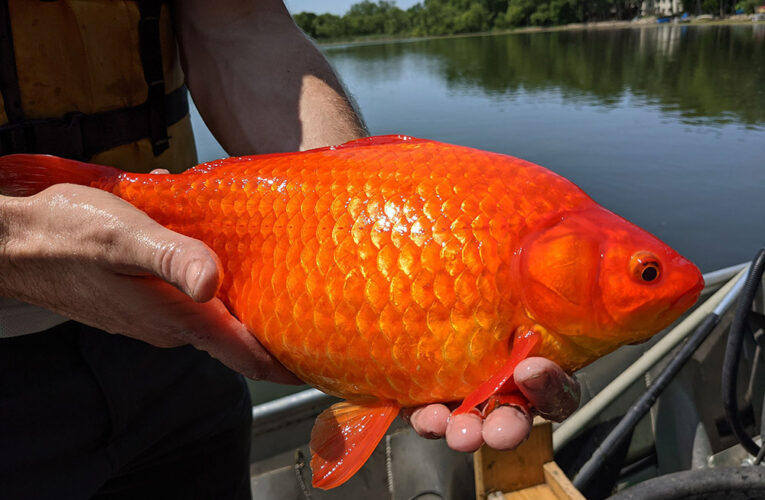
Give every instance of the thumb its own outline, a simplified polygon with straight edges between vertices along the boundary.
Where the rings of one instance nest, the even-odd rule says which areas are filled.
[[[129,246],[133,248],[133,269],[137,268],[142,272],[147,272],[174,286],[196,302],[205,302],[214,298],[221,283],[223,274],[223,268],[218,257],[207,245],[200,241],[175,232],[146,217],[140,230],[134,233],[133,240],[134,244]],[[125,274],[132,274],[129,270]]]
[[[203,243],[197,240],[175,233],[175,241],[157,248],[152,257],[154,270],[153,274],[176,287],[196,302],[205,302],[214,298],[220,285],[223,273],[220,261],[215,253]]]
[[[532,357],[520,362],[514,371],[514,379],[520,390],[539,414],[550,420],[561,421],[575,411],[578,406],[580,397],[580,387],[576,379],[568,375],[557,365],[551,361],[540,357]]]

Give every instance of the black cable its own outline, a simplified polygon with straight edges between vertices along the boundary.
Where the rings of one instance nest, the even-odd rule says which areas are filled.
[[[751,454],[757,456],[761,449],[746,432],[742,423],[737,400],[737,375],[746,322],[756,293],[761,281],[765,267],[765,247],[755,256],[740,297],[730,329],[722,369],[722,394],[723,404],[728,421],[733,432],[743,447]]]
[[[655,446],[652,446],[647,452],[640,456],[629,464],[622,467],[619,473],[619,478],[624,478],[641,471],[649,466],[656,465],[658,462],[657,452]]]
[[[765,457],[765,446],[761,446],[759,451],[754,460],[753,465],[758,466],[760,465]],[[761,435],[764,428],[765,430],[765,399],[764,397],[760,417],[760,423]],[[757,362],[757,360],[754,361]],[[754,374],[754,368],[753,371]]]
[[[574,486],[581,491],[585,488],[602,468],[613,452],[631,433],[636,424],[651,408],[659,396],[714,328],[719,322],[719,316],[713,312],[708,314],[705,318],[688,338],[681,348],[642,396],[634,403],[616,426],[606,437],[590,458],[580,469],[573,481]]]
[[[765,467],[716,467],[710,468],[688,470],[660,476],[637,484],[612,496],[607,500],[650,500],[725,499],[729,500],[758,499],[765,498]]]

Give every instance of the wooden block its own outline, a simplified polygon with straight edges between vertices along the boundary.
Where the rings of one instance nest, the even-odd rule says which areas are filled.
[[[545,483],[529,487],[502,495],[497,498],[502,498],[505,500],[586,500],[582,494],[575,488],[555,462],[547,462],[543,467],[545,479]],[[492,493],[487,498],[487,500],[492,500]]]
[[[486,500],[487,494],[494,491],[511,492],[546,482],[543,465],[553,460],[552,441],[552,428],[551,423],[536,417],[530,436],[527,441],[514,450],[508,451],[498,451],[484,446],[474,454],[474,463],[477,500]]]
[[[506,493],[503,498],[506,500],[560,500],[550,488],[547,484],[540,484],[510,493]]]
[[[543,466],[546,483],[555,494],[556,498],[560,500],[586,500],[584,496],[579,492],[555,462],[548,462]]]

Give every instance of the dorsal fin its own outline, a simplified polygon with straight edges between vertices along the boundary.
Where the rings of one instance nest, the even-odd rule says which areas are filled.
[[[347,142],[339,145],[326,148],[321,148],[322,150],[327,149],[331,150],[369,146],[373,146],[391,144],[412,143],[431,142],[427,140],[399,134],[393,134],[391,135],[371,136],[353,140]]]
[[[429,140],[416,138],[404,135],[384,135],[378,136],[365,137],[349,141],[345,143],[337,145],[320,147],[305,151],[302,153],[315,152],[333,151],[359,147],[392,144],[431,142]],[[271,153],[218,159],[197,165],[188,170],[187,172],[200,173],[205,173],[233,163],[242,163],[250,161],[260,161],[277,157],[289,156],[301,153],[299,152],[282,152],[278,153]]]
[[[311,434],[310,447],[312,453],[311,466],[313,473],[313,487],[324,489],[336,487],[348,480],[367,460],[399,412],[400,407],[397,403],[379,401],[367,404],[357,404],[349,402],[337,403],[320,414],[315,423]]]
[[[241,164],[253,161],[259,161],[271,157],[275,157],[296,154],[293,152],[289,152],[285,153],[276,153],[252,155],[247,156],[229,157],[212,160],[197,165],[186,170],[184,173],[205,173],[210,172],[218,168],[233,164]]]

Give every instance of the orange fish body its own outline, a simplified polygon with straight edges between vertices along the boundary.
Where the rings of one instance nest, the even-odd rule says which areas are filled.
[[[571,372],[624,344],[646,339],[672,322],[696,300],[703,284],[698,269],[656,238],[596,204],[574,184],[541,167],[513,157],[408,137],[384,136],[304,152],[233,158],[207,163],[178,175],[131,174],[48,157],[14,155],[0,159],[3,171],[16,165],[45,164],[50,176],[47,185],[68,180],[107,190],[130,202],[167,227],[205,242],[219,255],[225,271],[219,297],[271,353],[300,378],[326,392],[350,400],[320,415],[312,437],[314,484],[329,488],[344,482],[363,464],[401,407],[440,401],[482,402],[494,392],[506,390],[515,364],[528,354],[547,357]],[[18,177],[0,175],[0,189],[27,195],[46,186],[21,185]],[[355,428],[356,438],[337,430]]]

